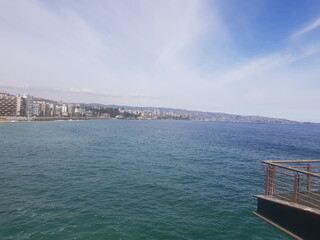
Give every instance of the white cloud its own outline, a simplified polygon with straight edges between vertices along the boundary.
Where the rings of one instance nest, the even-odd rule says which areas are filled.
[[[163,99],[166,97],[160,96],[153,96],[147,95],[143,93],[132,93],[127,96],[130,98],[134,98],[149,99]]]
[[[320,18],[318,18],[301,29],[295,32],[291,35],[291,39],[292,38],[294,39],[299,37],[309,32],[314,30],[320,26]]]
[[[117,94],[104,93],[93,91],[92,89],[84,88],[78,88],[72,87],[68,89],[58,89],[60,88],[52,89],[46,89],[46,91],[51,91],[60,93],[75,94],[79,95],[79,96],[83,95],[87,95],[91,96],[109,98],[119,98],[124,97],[124,96]]]
[[[255,80],[255,76],[264,75],[270,71],[272,71],[275,69],[286,66],[292,63],[303,59],[311,56],[320,52],[320,45],[310,45],[308,46],[304,46],[299,49],[288,49],[281,52],[277,52],[269,55],[254,59],[250,60],[242,65],[229,70],[228,72],[219,78],[219,83],[223,85],[233,83],[236,81],[251,80],[251,81]]]
[[[90,93],[88,94],[93,93],[93,90],[92,89],[84,88],[81,89],[77,88],[70,88],[69,91],[73,93]]]
[[[21,90],[27,90],[31,89],[30,85],[29,84],[19,85],[12,85],[2,82],[0,82],[0,88],[8,89]]]
[[[250,105],[252,112],[260,109],[267,97],[276,99],[290,79],[302,82],[303,76],[296,79],[291,66],[299,62],[303,62],[316,56],[319,51],[318,39],[301,38],[297,41],[288,41],[285,49],[247,58],[247,49],[240,49],[241,43],[237,44],[237,33],[229,33],[228,23],[225,19],[224,12],[219,7],[220,1],[167,0],[159,1],[140,0],[134,1],[19,1],[1,0],[0,5],[0,56],[1,88],[31,91],[32,95],[74,102],[90,102],[97,101],[107,104],[112,100],[114,104],[161,106],[198,109],[211,111],[244,112],[248,109],[247,103],[254,98],[255,103]],[[293,34],[297,38],[319,28],[320,20],[316,20]],[[317,73],[318,61],[314,61],[308,67],[308,72]],[[277,83],[275,79],[280,83],[276,94],[270,90]],[[298,89],[294,88],[289,94],[293,96],[299,93]],[[300,66],[301,72],[307,71],[303,64]],[[276,76],[275,72],[281,72],[281,79]],[[247,99],[241,96],[246,91]],[[246,30],[251,31],[249,23]]]
[[[106,93],[98,92],[88,88],[80,88],[72,87],[67,89],[61,88],[56,88],[50,89],[52,88],[38,87],[32,87],[28,84],[22,85],[13,85],[7,84],[3,82],[0,82],[0,88],[10,90],[25,91],[46,92],[78,95],[79,97],[87,95],[88,96],[92,96],[102,98],[117,98],[117,99],[121,98],[138,99],[136,98],[143,99],[164,99],[164,97],[162,96],[155,96],[147,95],[144,93],[132,93],[125,95],[118,94],[112,93]]]
[[[95,91],[107,91],[118,92],[122,95],[128,95],[132,92],[150,92],[150,95],[160,95],[159,91],[168,91],[174,94],[173,88],[167,88],[168,84],[175,86],[180,85],[182,79],[192,85],[193,78],[198,78],[198,71],[186,57],[190,47],[195,45],[204,32],[210,31],[219,33],[223,28],[218,16],[206,10],[206,2],[198,1],[166,1],[156,2],[144,1],[126,2],[116,1],[100,2],[96,1],[73,4],[72,2],[59,2],[22,1],[18,5],[10,1],[1,1],[0,14],[5,21],[0,23],[0,49],[2,53],[0,57],[0,69],[6,81],[14,82],[18,85],[23,85],[27,80],[34,86],[51,89],[61,86],[65,89],[69,89],[75,86],[79,89],[89,88]],[[212,21],[208,24],[209,14]],[[220,38],[224,34],[215,34]]]

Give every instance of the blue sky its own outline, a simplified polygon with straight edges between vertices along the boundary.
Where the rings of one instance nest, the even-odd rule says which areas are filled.
[[[190,0],[151,1],[147,0],[77,1],[21,1],[1,0],[0,5],[0,90],[15,93],[28,92],[32,95],[70,102],[97,102],[105,104],[121,104],[135,106],[171,107],[206,111],[288,118],[294,120],[320,122],[320,1],[274,0]]]

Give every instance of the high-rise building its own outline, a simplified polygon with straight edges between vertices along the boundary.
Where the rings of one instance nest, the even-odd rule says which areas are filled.
[[[33,97],[27,93],[24,93],[22,99],[23,97],[23,103],[25,111],[24,115],[28,117],[31,117],[33,114]]]
[[[51,103],[46,103],[46,113],[45,115],[49,117],[53,117],[54,116],[55,108],[55,104]]]
[[[64,117],[68,117],[69,116],[68,112],[68,108],[67,104],[63,103],[61,107],[62,116]]]
[[[42,100],[37,100],[39,101],[34,101],[34,103],[36,103],[40,105],[39,115],[35,115],[38,116],[46,116],[46,102]]]
[[[55,111],[54,115],[57,117],[61,117],[62,115],[61,106],[60,105],[56,105],[55,107]]]
[[[17,98],[16,96],[5,93],[0,93],[0,116],[14,116],[16,115],[17,107]]]
[[[17,95],[16,98],[17,105],[16,108],[16,116],[22,116],[23,114],[23,100],[21,95]]]
[[[41,104],[34,102],[32,104],[32,116],[40,116],[41,110]]]
[[[70,117],[72,117],[74,112],[74,105],[72,104],[68,104],[68,113]]]

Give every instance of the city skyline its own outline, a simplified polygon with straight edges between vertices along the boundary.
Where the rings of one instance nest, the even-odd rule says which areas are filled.
[[[89,104],[79,103],[71,103],[33,96],[27,93],[14,95],[9,93],[0,92],[0,122],[5,122],[10,121],[14,122],[19,121],[36,121],[79,120],[108,119],[145,120],[184,120],[199,121],[222,122],[232,122],[269,124],[318,124],[310,122],[300,122],[282,118],[272,118],[265,116],[243,116],[235,114],[230,114],[215,112],[208,112],[194,111],[186,109],[182,109],[149,107],[145,107],[113,105],[107,105],[96,103]]]
[[[320,49],[320,3],[316,1],[230,1],[67,1],[0,1],[0,48],[2,53],[0,59],[2,76],[0,80],[0,91],[9,91],[13,93],[26,92],[39,97],[74,102],[113,104],[121,105],[165,107],[246,115],[256,115],[283,118],[300,121],[320,122],[320,83],[319,79]]]

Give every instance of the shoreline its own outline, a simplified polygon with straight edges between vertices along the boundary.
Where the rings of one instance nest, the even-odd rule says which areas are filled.
[[[26,122],[45,121],[75,121],[92,120],[109,120],[109,118],[103,118],[85,117],[2,117],[1,119],[0,117],[0,122]]]
[[[163,120],[165,121],[172,120],[176,121],[179,120],[183,121],[200,122],[218,122],[223,123],[221,122],[232,123],[242,123],[263,124],[267,124],[288,125],[320,125],[320,123],[300,122],[289,123],[275,122],[257,122],[251,121],[253,122],[247,121],[217,121],[195,120],[191,119],[187,120],[183,119],[143,119],[121,118],[122,119],[114,118],[113,118],[91,117],[0,117],[0,123],[5,122],[44,122],[53,121],[51,122],[58,121],[77,121],[98,120],[135,120],[142,121],[140,120],[151,121]]]

